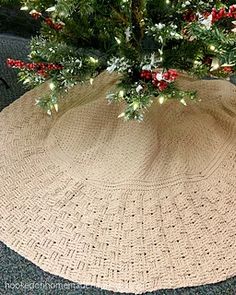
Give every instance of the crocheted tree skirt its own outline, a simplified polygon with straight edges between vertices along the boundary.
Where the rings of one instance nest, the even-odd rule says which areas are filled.
[[[38,267],[9,248],[2,243],[0,243],[0,294],[9,295],[27,294],[42,295],[116,295],[123,294],[104,290],[89,286],[80,285],[43,271]],[[169,289],[145,293],[147,295],[236,295],[236,278],[232,278],[223,282],[190,288],[182,288],[173,290]],[[41,288],[33,288],[35,283],[42,284]],[[128,295],[130,294],[126,293],[124,294]],[[18,282],[19,288],[17,285]]]
[[[0,288],[1,293],[6,294],[20,294],[26,290],[27,286],[32,288],[32,283],[42,283],[42,287],[36,287],[33,284],[33,294],[115,294],[111,291],[107,291],[94,287],[79,285],[53,275],[48,274],[44,272],[27,260],[5,246],[6,245],[1,244],[1,262],[0,271],[2,278]],[[225,294],[234,295],[236,292],[236,278],[232,278],[223,282],[211,285],[200,286],[191,288],[184,288],[168,290],[162,290],[146,293],[147,294],[202,294]],[[5,102],[0,107],[1,109],[18,97],[24,92],[18,84],[17,87],[12,78],[10,92],[4,95]],[[15,92],[16,87],[20,88]],[[47,288],[46,292],[42,288]],[[1,87],[5,87],[2,84]]]

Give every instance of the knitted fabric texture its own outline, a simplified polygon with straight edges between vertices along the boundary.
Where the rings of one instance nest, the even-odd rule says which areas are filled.
[[[124,106],[117,104],[109,105],[104,97],[116,84],[118,77],[104,73],[94,80],[94,85],[75,86],[67,95],[71,98],[64,98],[64,105],[59,113],[49,117],[39,108],[34,106],[36,97],[49,90],[47,83],[28,92],[0,113],[0,237],[5,244],[46,271],[76,282],[115,291],[139,293],[162,289],[194,286],[218,282],[236,275],[236,221],[235,216],[236,198],[236,87],[225,81],[196,81],[183,77],[179,83],[186,89],[197,89],[201,102],[191,102],[185,106],[176,101],[170,101],[162,105],[155,104],[146,114],[144,122],[125,122],[117,118]]]

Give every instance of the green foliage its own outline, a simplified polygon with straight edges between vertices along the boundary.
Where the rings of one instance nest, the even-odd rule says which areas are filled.
[[[108,94],[108,100],[116,102],[124,101],[127,107],[121,115],[127,119],[133,119],[142,120],[145,111],[156,98],[162,103],[169,99],[175,99],[184,104],[190,99],[194,99],[195,93],[181,90],[176,88],[174,81],[160,77],[171,69],[176,69],[199,77],[210,76],[226,78],[236,70],[236,41],[234,29],[233,17],[226,17],[214,22],[209,18],[213,7],[218,9],[224,8],[227,12],[234,1],[222,1],[216,0],[205,2],[198,0],[185,1],[181,0],[110,0],[24,0],[21,5],[32,14],[36,12],[42,23],[41,33],[39,37],[31,39],[31,59],[35,62],[44,62],[60,64],[63,68],[59,71],[51,71],[46,78],[25,69],[20,75],[21,80],[33,86],[43,82],[47,79],[52,79],[53,87],[51,96],[39,99],[38,104],[51,112],[53,106],[58,104],[57,97],[58,93],[65,90],[80,82],[84,83],[105,70],[122,73],[121,82],[116,92]],[[156,76],[148,81],[140,77],[141,70],[155,71]],[[50,18],[52,23],[61,24],[61,29],[56,29],[47,23],[46,18]],[[152,79],[161,79],[157,83]]]

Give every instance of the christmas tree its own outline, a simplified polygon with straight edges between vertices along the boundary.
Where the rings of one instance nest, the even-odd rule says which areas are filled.
[[[185,91],[177,87],[176,81],[182,72],[195,77],[202,78],[208,76],[227,79],[236,72],[236,4],[232,1],[223,1],[213,0],[205,2],[198,0],[117,0],[113,1],[99,0],[28,0],[22,2],[21,10],[28,10],[32,17],[32,21],[40,21],[42,25],[39,35],[31,40],[30,61],[22,61],[11,59],[7,61],[8,65],[20,69],[19,78],[25,85],[35,86],[50,79],[50,95],[37,98],[37,104],[46,109],[49,114],[58,109],[60,93],[66,91],[78,83],[93,83],[93,79],[103,71],[120,73],[120,81],[115,92],[107,93],[107,99],[111,102],[125,102],[125,109],[119,116],[128,119],[142,120],[145,112],[151,105],[154,100],[158,100],[161,104],[170,99],[178,99],[180,103],[187,104],[189,99],[196,99],[198,94],[193,91]]]

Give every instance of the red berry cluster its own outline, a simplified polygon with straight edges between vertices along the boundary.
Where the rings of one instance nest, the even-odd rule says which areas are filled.
[[[222,8],[218,10],[215,8],[212,9],[211,13],[206,11],[201,14],[206,18],[210,15],[212,15],[212,24],[224,18],[232,18],[236,19],[236,4],[229,6],[229,11],[227,12],[225,8]],[[187,10],[183,15],[183,19],[189,22],[193,22],[199,19],[196,13],[192,10]]]
[[[163,73],[163,78],[168,81],[171,82],[175,81],[178,76],[178,75],[177,71],[173,69],[169,69],[167,72]]]
[[[169,83],[163,80],[160,81],[156,79],[157,80],[153,80],[152,82],[156,89],[157,88],[160,89],[158,90],[162,92],[163,91],[168,87]]]
[[[140,77],[145,80],[147,81],[151,81],[155,88],[159,89],[161,92],[167,88],[169,84],[175,81],[178,75],[177,71],[172,69],[170,69],[164,73],[156,72],[157,71],[142,70],[140,74]]]
[[[223,66],[223,70],[224,72],[229,74],[234,72],[234,71],[233,67],[229,66],[225,66],[224,68]]]
[[[146,70],[142,70],[140,74],[140,77],[145,80],[151,80],[152,78],[152,71]]]
[[[220,8],[222,9],[218,10],[215,8],[212,9],[212,23],[214,23],[224,18],[232,18],[236,19],[236,4],[232,5],[231,5],[228,12],[224,9],[226,8]]]
[[[39,19],[42,15],[41,13],[35,10],[32,10],[30,13],[30,14],[35,20]]]
[[[189,22],[192,22],[196,20],[197,18],[197,17],[196,13],[192,10],[190,10],[186,11],[183,15],[183,19]]]
[[[45,18],[45,20],[44,20],[47,25],[53,29],[57,31],[59,31],[63,29],[64,25],[63,23],[58,23],[52,22],[54,21],[50,18]]]
[[[44,18],[43,16],[44,21],[48,26],[57,31],[59,31],[63,29],[64,25],[64,23],[60,22],[52,22],[54,21],[50,18],[48,17]],[[32,10],[30,13],[30,14],[33,18],[37,20],[38,19],[41,17],[42,17],[42,13],[39,12],[35,10]]]
[[[62,70],[63,68],[63,66],[58,64],[48,63],[44,63],[40,62],[36,63],[29,63],[23,62],[25,61],[10,59],[11,58],[7,59],[7,64],[9,67],[21,69],[25,69],[29,70],[34,71],[38,74],[45,77],[47,76],[49,71],[56,70]]]

